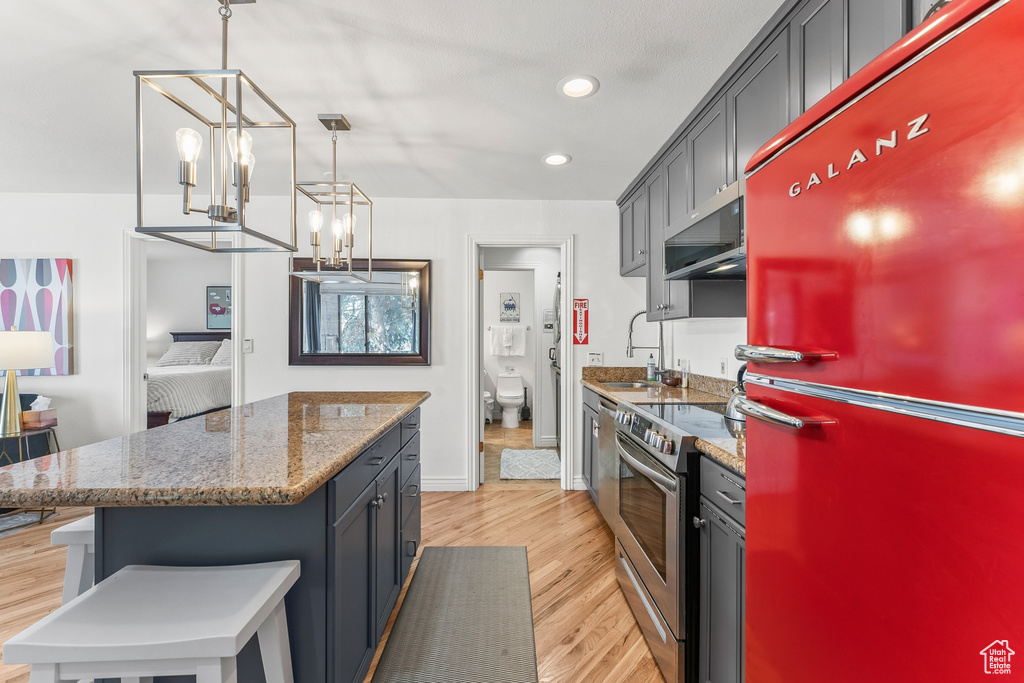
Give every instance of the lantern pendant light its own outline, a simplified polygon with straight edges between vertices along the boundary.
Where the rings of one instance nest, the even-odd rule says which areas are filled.
[[[351,127],[345,117],[339,114],[321,114],[318,118],[332,134],[332,169],[330,182],[301,182],[296,184],[296,189],[316,204],[308,214],[308,220],[315,271],[293,271],[292,275],[308,279],[319,280],[321,271],[330,271],[333,277],[341,274],[353,280],[372,282],[373,269],[372,258],[372,202],[352,181],[338,181],[337,160],[338,131],[348,131]],[[357,209],[366,214],[367,244],[367,270],[365,278],[353,269],[354,249],[356,243]],[[331,222],[325,225],[325,211],[329,207]]]
[[[296,125],[276,104],[241,71],[227,68],[228,25],[232,4],[253,4],[255,0],[218,0],[222,26],[222,57],[220,70],[156,71],[135,71],[137,119],[137,224],[135,231],[212,252],[297,252],[295,174]],[[193,195],[199,181],[198,163],[202,155],[204,135],[190,126],[179,128],[175,136],[179,160],[177,180],[181,187],[183,215],[204,214],[210,224],[154,225],[145,222],[144,139],[162,139],[160,132],[155,136],[144,130],[143,93],[155,92],[191,116],[205,130],[209,143],[209,203],[204,206],[193,206]],[[265,183],[272,194],[287,194],[291,196],[290,243],[248,227],[246,219],[255,164],[254,135],[267,138],[274,129],[282,129],[290,151],[290,166],[287,183],[272,189],[270,179]],[[258,120],[243,112],[243,96],[257,100]],[[219,235],[235,235],[235,240],[218,240]],[[253,244],[244,235],[262,244]],[[189,83],[199,87],[189,90]],[[284,175],[264,172],[268,176]]]

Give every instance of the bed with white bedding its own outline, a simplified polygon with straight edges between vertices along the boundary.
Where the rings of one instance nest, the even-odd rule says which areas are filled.
[[[147,399],[148,427],[152,428],[173,421],[214,411],[231,406],[231,348],[229,331],[190,332],[171,332],[173,341],[155,366],[147,367]]]
[[[147,411],[151,413],[169,412],[169,422],[231,405],[231,366],[191,365],[181,366],[150,367],[147,372]]]

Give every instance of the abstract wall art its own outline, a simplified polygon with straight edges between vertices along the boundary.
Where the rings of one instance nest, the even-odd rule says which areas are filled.
[[[74,372],[73,316],[72,297],[72,260],[63,258],[39,259],[0,259],[0,323],[5,331],[14,328],[25,331],[51,331],[54,338],[54,366],[45,369],[19,371],[19,375],[68,375]]]

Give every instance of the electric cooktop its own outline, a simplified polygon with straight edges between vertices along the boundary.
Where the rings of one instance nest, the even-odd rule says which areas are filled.
[[[680,431],[702,439],[725,438],[733,438],[725,423],[725,403],[692,403],[690,404],[634,404],[638,411],[645,413],[664,421]]]

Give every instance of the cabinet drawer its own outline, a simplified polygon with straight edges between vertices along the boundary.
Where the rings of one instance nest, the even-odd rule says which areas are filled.
[[[401,580],[404,584],[419,547],[421,538],[421,507],[418,496],[416,503],[413,507],[410,515],[403,526],[401,533]]]
[[[420,434],[416,433],[409,442],[402,449],[399,454],[400,462],[400,479],[403,485],[418,466],[420,461]]]
[[[404,418],[400,424],[401,434],[401,444],[404,445],[410,441],[418,431],[420,427],[420,410],[418,407],[409,415]]]
[[[703,457],[701,463],[701,494],[716,505],[741,526],[745,526],[745,481],[742,476],[723,467],[707,457]]]
[[[370,446],[345,467],[329,483],[329,507],[332,523],[341,517],[367,486],[381,473],[397,452],[400,435],[398,425]]]
[[[417,465],[408,479],[403,485],[401,491],[401,517],[403,526],[408,521],[413,509],[418,503],[420,499],[420,469]]]

